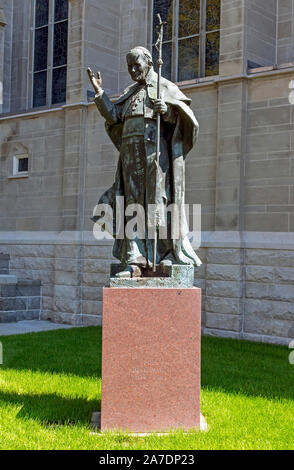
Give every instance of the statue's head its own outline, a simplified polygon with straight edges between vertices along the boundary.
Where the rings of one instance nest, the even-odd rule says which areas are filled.
[[[126,57],[127,61],[128,69],[130,75],[133,80],[140,83],[144,83],[147,75],[150,70],[153,66],[153,63],[151,53],[144,47],[139,46],[130,50]]]

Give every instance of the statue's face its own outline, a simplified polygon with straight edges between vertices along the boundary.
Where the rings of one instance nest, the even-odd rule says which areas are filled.
[[[142,83],[144,82],[149,70],[150,70],[150,66],[144,57],[144,56],[140,54],[136,55],[131,54],[127,56],[127,60],[128,70],[130,75],[133,80]]]

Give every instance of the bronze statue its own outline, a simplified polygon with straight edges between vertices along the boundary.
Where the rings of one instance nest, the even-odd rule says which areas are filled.
[[[114,185],[100,197],[99,203],[109,204],[116,211],[116,196],[123,196],[126,207],[131,204],[141,204],[147,210],[148,205],[167,208],[171,203],[183,208],[185,185],[185,158],[196,141],[198,130],[198,123],[190,107],[191,100],[184,95],[175,84],[164,78],[161,79],[161,93],[158,99],[158,74],[154,71],[152,57],[149,51],[143,47],[135,47],[126,55],[129,74],[136,83],[128,87],[115,103],[111,102],[102,88],[102,79],[100,73],[95,77],[90,68],[88,68],[88,75],[95,91],[95,104],[106,122],[106,130],[110,138],[119,151],[119,158]],[[115,239],[113,255],[120,260],[124,267],[118,277],[140,277],[144,268],[151,268],[154,263],[163,265],[178,264],[199,266],[201,262],[191,245],[186,232],[182,231],[179,237],[173,238],[170,231],[165,239],[159,238],[154,247],[154,239],[146,231],[145,237]],[[157,114],[160,113],[160,152],[158,165],[156,157]],[[155,221],[155,233],[159,232],[158,227],[164,223],[170,226],[172,217]],[[186,221],[184,213],[180,211],[181,229]],[[96,222],[99,218],[94,216],[92,220]],[[123,222],[128,223],[128,215]],[[146,226],[150,225],[150,221],[146,221]]]

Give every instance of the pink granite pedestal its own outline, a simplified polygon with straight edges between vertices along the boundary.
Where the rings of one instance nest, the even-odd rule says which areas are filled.
[[[132,432],[161,432],[180,428],[186,430],[200,427],[200,348],[201,326],[201,288],[125,288],[103,288],[103,295],[102,379],[101,431],[112,430],[126,430]]]

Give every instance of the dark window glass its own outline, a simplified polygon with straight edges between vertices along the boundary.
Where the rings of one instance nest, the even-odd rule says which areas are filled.
[[[53,69],[52,80],[52,104],[62,103],[66,102],[66,72],[67,68],[65,67],[60,67],[62,68]]]
[[[49,4],[49,0],[36,0],[35,19],[35,26],[36,28],[48,24],[48,16],[49,10],[48,6]]]
[[[54,17],[54,21],[60,21],[68,18],[68,0],[55,0],[55,6]]]
[[[18,161],[18,172],[27,172],[28,170],[28,158],[19,158]]]
[[[158,21],[157,14],[159,13],[162,21],[167,22],[164,26],[163,40],[170,40],[172,37],[172,18],[173,14],[172,9],[172,0],[154,0],[153,7],[153,43],[155,43],[157,39],[157,33],[156,26],[158,25]]]
[[[194,37],[186,39],[179,40],[178,45],[178,81],[183,81],[193,79],[199,77],[199,36]]]
[[[47,73],[48,72],[44,71],[43,72],[39,72],[34,74],[33,95],[33,105],[34,107],[43,106],[46,104],[46,89]]]
[[[67,21],[59,23],[54,25],[54,37],[53,60],[53,65],[54,67],[66,64],[67,60],[67,44],[68,26],[68,22]]]
[[[179,37],[184,37],[199,34],[200,30],[200,0],[193,0],[195,1],[187,0],[179,0]]]
[[[162,48],[162,58],[163,62],[162,71],[162,76],[168,79],[171,79],[171,43],[163,43]],[[155,47],[153,45],[153,62],[155,71],[158,72],[158,66],[157,62],[158,58],[158,53]]]
[[[35,35],[34,58],[34,71],[38,71],[43,70],[47,68],[47,59],[48,37],[48,27],[44,27],[39,29],[35,30]]]
[[[206,30],[209,31],[216,30],[220,28],[220,0],[207,0],[206,22]]]
[[[219,32],[213,32],[215,33],[211,33],[207,34],[206,39],[206,54],[205,75],[207,76],[218,75],[219,71],[219,39],[220,35]]]

